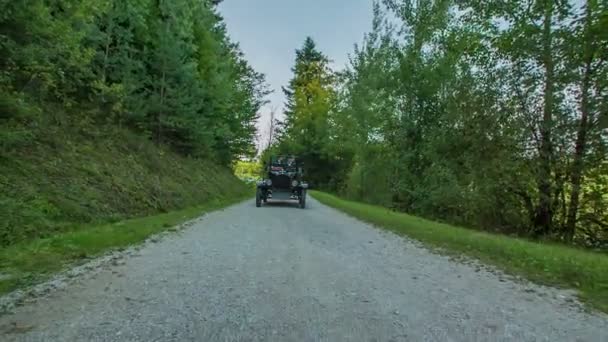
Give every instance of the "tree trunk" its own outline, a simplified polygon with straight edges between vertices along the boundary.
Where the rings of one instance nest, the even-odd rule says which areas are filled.
[[[102,75],[102,84],[106,85],[107,74],[107,70],[109,66],[109,60],[110,46],[112,41],[113,27],[113,19],[109,14],[108,16],[106,25],[107,35],[104,48],[103,68]]]
[[[580,193],[583,170],[583,159],[586,148],[586,140],[588,121],[588,116],[587,99],[583,99],[582,102],[581,117],[575,148],[574,158],[571,175],[571,182],[572,188],[566,226],[566,238],[570,241],[574,238],[575,232],[576,221],[579,204]],[[587,94],[583,93],[583,98],[588,98]],[[583,90],[586,92],[589,90]]]
[[[572,241],[576,232],[576,224],[580,198],[580,192],[584,169],[584,157],[587,145],[587,134],[589,127],[590,118],[589,97],[592,69],[593,55],[591,38],[591,17],[593,8],[595,4],[595,0],[591,0],[587,2],[585,32],[584,37],[585,41],[584,56],[584,64],[585,68],[581,86],[581,100],[580,105],[581,117],[577,134],[574,157],[571,174],[571,181],[572,187],[565,231],[565,236],[568,241]]]
[[[551,175],[552,171],[552,132],[553,120],[552,116],[554,88],[554,66],[552,54],[552,34],[551,30],[553,10],[553,0],[547,0],[545,3],[545,14],[543,28],[543,62],[545,70],[545,78],[544,101],[543,116],[540,129],[541,140],[540,142],[539,161],[538,184],[539,200],[534,221],[535,231],[535,235],[545,235],[551,232],[552,228],[552,205],[551,201],[552,193]]]
[[[163,69],[162,77],[160,93],[160,109],[158,113],[157,120],[157,143],[159,146],[162,142],[162,118],[164,110],[165,91],[166,73]]]
[[[270,112],[270,125],[269,130],[270,130],[269,134],[269,138],[267,148],[268,150],[272,145],[274,136],[275,126],[275,113],[276,109],[273,107]]]

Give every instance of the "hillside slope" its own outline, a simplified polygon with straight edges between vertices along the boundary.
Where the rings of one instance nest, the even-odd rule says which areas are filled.
[[[115,127],[92,127],[57,125],[53,128],[47,128],[16,144],[1,146],[0,155],[0,247],[31,239],[49,236],[55,233],[82,228],[86,225],[111,222],[127,218],[150,215],[242,195],[248,190],[230,171],[209,161],[181,157],[164,148],[159,148],[143,137]]]

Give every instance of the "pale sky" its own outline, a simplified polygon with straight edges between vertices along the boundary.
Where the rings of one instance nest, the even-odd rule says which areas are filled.
[[[316,42],[319,49],[333,61],[332,65],[333,69],[341,69],[347,64],[348,54],[352,53],[354,44],[361,42],[365,33],[370,31],[372,23],[372,0],[224,0],[219,7],[220,13],[224,17],[231,39],[239,43],[247,59],[256,71],[264,73],[269,84],[274,93],[269,96],[270,104],[262,110],[262,117],[259,126],[260,134],[266,136],[270,108],[275,107],[280,114],[285,100],[280,86],[285,86],[292,76],[291,69],[294,63],[296,49],[301,47],[306,36],[311,36]]]

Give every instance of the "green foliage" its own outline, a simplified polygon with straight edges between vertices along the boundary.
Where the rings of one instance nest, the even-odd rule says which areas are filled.
[[[230,40],[215,7],[220,1],[200,0],[169,1],[165,0],[106,0],[14,1],[0,0],[0,159],[0,247],[38,238],[45,238],[83,225],[152,214],[192,206],[225,196],[230,197],[248,190],[227,169],[236,158],[253,154],[257,113],[267,93],[264,76],[254,71],[244,58],[238,46]]]
[[[285,119],[280,126],[277,146],[273,149],[279,153],[298,155],[304,163],[306,170],[306,178],[312,186],[328,185],[331,181],[333,163],[330,162],[333,157],[328,148],[331,143],[330,128],[330,113],[335,102],[334,76],[328,66],[329,62],[328,58],[318,51],[312,38],[307,37],[302,48],[296,51],[296,60],[293,68],[294,76],[288,87],[283,89],[287,99]]]
[[[257,161],[250,161],[238,160],[235,164],[233,168],[234,170],[234,174],[240,179],[250,183],[255,181],[261,178],[262,174],[262,164]]]
[[[372,30],[355,49],[345,72],[311,73],[316,60],[327,60],[308,42],[297,53],[293,79],[287,91],[288,103],[281,144],[275,147],[317,154],[306,167],[313,169],[319,185],[338,191],[354,199],[380,204],[406,212],[488,230],[569,241],[591,246],[607,246],[608,202],[604,195],[608,135],[602,124],[607,102],[608,72],[605,20],[608,10],[604,3],[592,0],[577,4],[568,1],[504,2],[438,0],[434,1],[387,0],[375,5]],[[309,85],[314,84],[310,75],[328,76],[323,88],[328,97],[311,93]],[[326,102],[326,106],[314,106],[315,102],[306,103],[299,94],[311,94]],[[304,135],[306,125],[318,130]]]
[[[2,71],[0,75],[0,91],[25,101],[19,107],[39,107],[38,115],[29,117],[27,123],[37,125],[58,124],[57,120],[48,109],[49,104],[57,104],[62,113],[68,113],[61,123],[67,119],[72,123],[110,123],[128,127],[151,138],[158,144],[165,144],[184,155],[213,158],[228,166],[238,157],[250,155],[254,152],[255,121],[267,91],[263,76],[252,69],[245,60],[237,45],[230,41],[220,16],[216,12],[215,3],[206,0],[166,1],[138,0],[134,1],[102,0],[74,1],[70,0],[50,2],[38,0],[31,2],[2,1],[3,14],[0,18],[0,48]],[[2,109],[2,120],[24,122],[15,112]],[[3,143],[19,137],[2,133]]]
[[[67,128],[38,132],[35,141],[27,147],[1,154],[0,177],[0,247],[39,238],[46,238],[58,233],[73,230],[80,230],[84,226],[155,214],[194,206],[214,200],[222,200],[237,197],[249,191],[227,168],[214,162],[179,156],[170,150],[157,147],[145,139],[131,132],[110,126],[83,128],[80,132]]]
[[[608,313],[608,275],[605,271],[608,267],[608,255],[549,243],[540,243],[472,230],[426,220],[413,216],[388,210],[384,208],[345,200],[322,192],[311,191],[312,195],[321,202],[341,210],[348,214],[381,227],[416,239],[431,247],[435,247],[443,253],[468,256],[499,267],[507,273],[524,276],[531,280],[546,284],[578,289],[581,299],[593,307]]]

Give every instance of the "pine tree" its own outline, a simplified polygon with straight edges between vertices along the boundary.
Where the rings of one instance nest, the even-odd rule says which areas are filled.
[[[330,135],[329,128],[329,117],[335,103],[334,76],[328,65],[330,60],[318,50],[312,38],[307,37],[301,49],[296,50],[295,65],[292,69],[294,76],[283,90],[287,98],[284,114],[285,118],[280,127],[279,145],[282,152],[300,155],[307,167],[308,173],[307,177],[311,182],[319,184],[327,184],[331,178],[332,170],[323,166],[328,157],[327,149]]]

